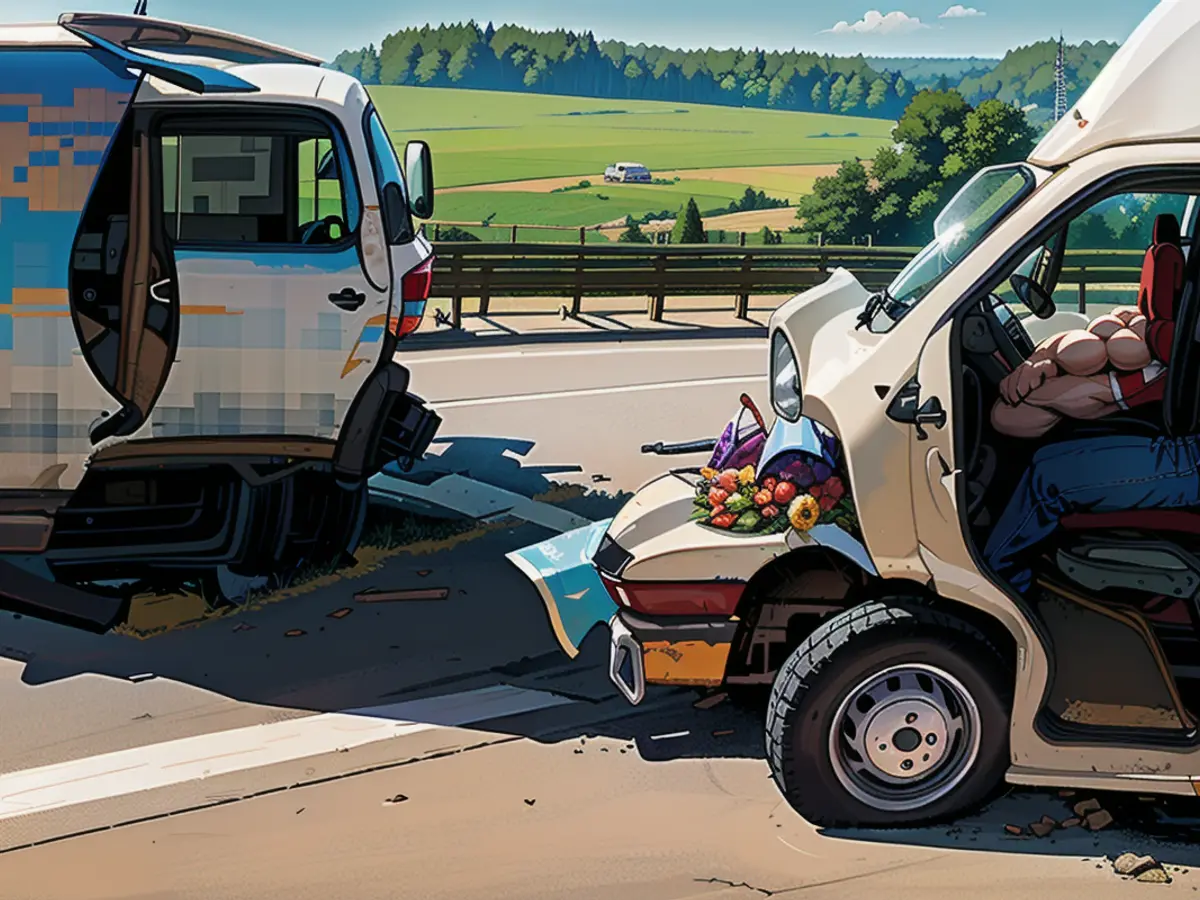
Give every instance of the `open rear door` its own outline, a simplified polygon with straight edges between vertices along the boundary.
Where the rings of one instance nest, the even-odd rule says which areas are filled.
[[[59,25],[88,40],[96,39],[133,53],[174,54],[195,57],[205,57],[234,64],[281,63],[321,65],[325,60],[276,45],[220,30],[140,16],[99,13],[67,13],[60,16]]]
[[[279,63],[320,64],[320,60],[282,48],[218,31],[141,17],[82,13],[69,13],[60,17],[59,25],[97,48],[112,54],[126,65],[195,93],[249,93],[257,91],[257,87],[225,70],[230,65],[268,62]],[[197,60],[212,60],[209,64]]]

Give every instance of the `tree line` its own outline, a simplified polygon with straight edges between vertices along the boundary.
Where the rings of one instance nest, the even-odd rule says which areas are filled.
[[[387,36],[380,45],[340,53],[331,65],[369,84],[470,88],[621,99],[640,99],[896,118],[911,96],[912,88],[900,73],[875,71],[859,56],[846,58],[799,51],[775,52],[736,49],[674,50],[665,47],[597,40],[593,33],[562,30],[543,33],[512,25],[481,27],[472,23],[407,28]]]
[[[480,27],[473,22],[403,29],[385,37],[380,45],[341,52],[331,65],[370,84],[452,87],[621,99],[640,99],[898,118],[918,89],[957,90],[971,104],[993,98],[1023,106],[1037,104],[1045,115],[1052,109],[1057,41],[1043,41],[1009,51],[998,63],[976,60],[910,60],[836,56],[793,50],[785,52],[736,49],[683,50],[597,39],[593,33],[564,30],[541,32],[513,25]],[[1084,91],[1118,47],[1103,41],[1066,47],[1067,95],[1072,102]]]

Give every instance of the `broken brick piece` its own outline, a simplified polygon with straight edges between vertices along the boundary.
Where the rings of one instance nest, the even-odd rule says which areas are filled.
[[[352,608],[344,607],[333,611],[328,614],[328,617],[336,619],[340,619],[345,617],[352,613]]]
[[[374,590],[365,591],[355,594],[355,601],[366,603],[435,600],[446,600],[450,591],[446,588],[435,588],[433,589],[385,590],[386,591]]]
[[[1090,813],[1101,810],[1101,804],[1095,798],[1077,802],[1072,808],[1075,815],[1084,818]]]
[[[1012,825],[1010,824],[1005,826],[1005,830],[1009,835],[1018,836],[1022,835],[1023,831],[1022,826]]]
[[[1136,876],[1136,881],[1146,883],[1151,883],[1170,884],[1172,880],[1169,874],[1160,866],[1156,866],[1142,872]]]
[[[292,629],[284,633],[284,637],[293,637],[302,636],[306,635],[306,631],[302,629]]]
[[[1117,857],[1113,863],[1113,868],[1116,874],[1126,876],[1136,876],[1148,870],[1159,866],[1158,862],[1151,856],[1140,856],[1131,852],[1126,852]]]
[[[1067,829],[1080,826],[1082,821],[1079,817],[1072,817],[1065,820],[1061,823],[1061,828]]]
[[[694,708],[704,710],[712,708],[718,705],[726,700],[728,695],[724,692],[719,692],[700,699],[694,704]]]
[[[1055,827],[1054,823],[1047,823],[1043,821],[1038,821],[1029,825],[1029,829],[1031,833],[1040,838],[1045,837],[1052,833]]]
[[[1087,828],[1092,831],[1098,831],[1103,829],[1114,822],[1113,816],[1106,810],[1100,809],[1088,814],[1084,820]]]

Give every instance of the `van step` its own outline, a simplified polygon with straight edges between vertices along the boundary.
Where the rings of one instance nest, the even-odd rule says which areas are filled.
[[[0,559],[0,607],[56,623],[96,633],[107,632],[126,618],[128,611],[128,600],[89,593],[69,586],[51,582],[9,562]]]

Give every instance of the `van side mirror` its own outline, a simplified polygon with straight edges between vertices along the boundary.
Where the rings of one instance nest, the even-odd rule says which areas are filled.
[[[418,219],[428,219],[432,216],[434,207],[434,189],[431,153],[428,145],[421,141],[411,141],[405,147],[405,172],[409,195],[409,203],[412,214]]]
[[[1010,285],[1017,296],[1030,312],[1039,319],[1048,319],[1054,314],[1056,307],[1054,300],[1041,284],[1026,276],[1019,274],[1014,274],[1010,279]]]

